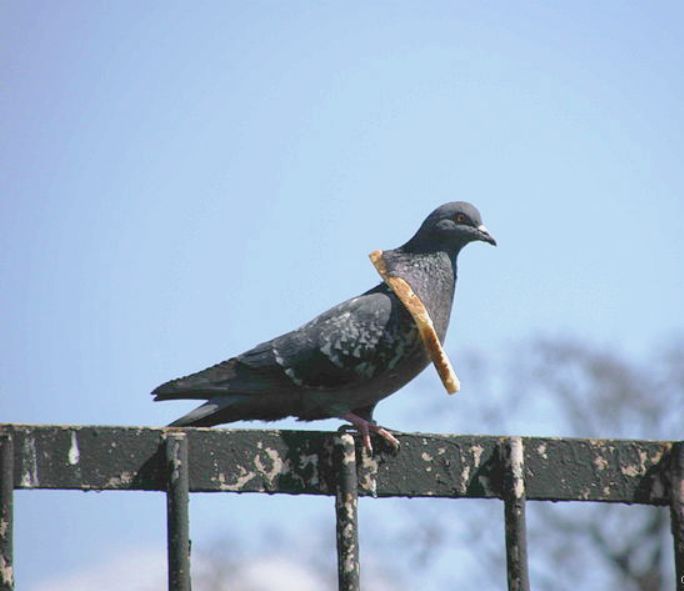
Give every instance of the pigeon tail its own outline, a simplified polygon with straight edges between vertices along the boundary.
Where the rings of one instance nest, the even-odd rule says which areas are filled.
[[[168,426],[175,427],[209,427],[220,424],[243,420],[260,420],[271,421],[281,419],[294,414],[291,401],[277,394],[273,396],[256,396],[244,393],[224,394],[214,397],[175,421]]]
[[[206,402],[168,425],[170,427],[186,427],[190,426],[199,427],[208,427],[225,422],[229,422],[240,420],[244,412],[233,408],[246,398],[244,395],[225,395],[220,397],[214,398]],[[230,416],[235,413],[235,418]]]

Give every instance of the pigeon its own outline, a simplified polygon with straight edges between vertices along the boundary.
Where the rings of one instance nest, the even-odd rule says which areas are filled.
[[[203,370],[162,384],[152,392],[156,401],[183,399],[206,400],[201,405],[172,423],[172,427],[207,427],[242,420],[276,420],[291,416],[303,421],[333,418],[348,421],[361,435],[364,447],[372,452],[370,432],[375,433],[397,448],[400,443],[391,433],[373,420],[373,412],[378,402],[400,389],[420,373],[430,361],[413,318],[391,289],[383,282],[360,295],[338,304],[297,329],[260,344],[241,354]],[[401,247],[385,251],[383,255],[395,274],[406,280],[427,308],[439,339],[443,343],[447,332],[457,276],[457,256],[465,245],[476,240],[496,246],[496,241],[483,224],[479,211],[468,202],[449,202],[435,209],[424,221],[413,237]]]

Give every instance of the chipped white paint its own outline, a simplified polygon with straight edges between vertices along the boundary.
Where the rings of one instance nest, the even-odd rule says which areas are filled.
[[[646,452],[641,450],[638,452],[639,456],[639,464],[632,464],[619,467],[623,475],[630,477],[643,476],[646,472],[646,461],[648,457]]]
[[[471,446],[471,451],[473,455],[474,465],[477,469],[480,465],[482,455],[484,451],[484,447],[478,444]],[[442,453],[441,451],[440,449],[440,453]]]
[[[27,434],[24,439],[23,447],[24,469],[20,481],[20,486],[27,488],[38,487],[39,483],[37,461],[37,456],[35,442],[34,438],[30,435]]]
[[[240,475],[237,478],[233,483],[227,483],[226,480],[225,474],[221,472],[218,476],[219,488],[224,491],[241,491],[245,485],[258,475],[254,472],[247,471],[243,466],[239,466]]]
[[[537,453],[544,459],[548,459],[547,450],[547,446],[545,442],[543,442],[538,445],[537,449]]]
[[[511,437],[510,442],[510,464],[513,480],[513,491],[515,498],[519,499],[523,497],[525,492],[524,479],[524,451],[522,438],[518,437]]]
[[[651,456],[649,457],[649,461],[653,464],[657,464],[662,458],[664,454],[665,450],[665,449],[661,448],[660,450],[656,452]],[[668,445],[668,449],[672,448]]]
[[[343,456],[342,461],[344,465],[355,464],[356,460],[354,441],[353,437],[348,433],[343,433],[339,438],[340,443],[343,447]]]
[[[114,476],[107,481],[105,488],[120,488],[128,485],[132,482],[134,477],[134,472],[126,471],[117,476]]]
[[[622,466],[620,469],[623,475],[630,477],[635,477],[641,474],[640,467],[636,465],[631,464],[626,466]]]
[[[319,482],[319,458],[318,454],[304,454],[298,457],[298,472],[304,472],[310,465],[313,468],[311,476],[307,480],[304,476],[300,476],[299,480],[303,486],[309,484],[314,487],[318,486]]]
[[[364,490],[369,491],[373,497],[377,497],[377,480],[378,462],[368,453],[365,452],[361,454],[361,472],[362,476],[359,482],[360,487]]]
[[[421,457],[424,461],[428,462],[433,460],[433,456],[426,452],[421,453]]]
[[[14,576],[13,569],[12,565],[7,563],[3,554],[0,552],[0,581],[3,587],[8,588],[13,588],[14,582]]]
[[[77,435],[76,431],[71,431],[71,441],[67,456],[68,462],[71,465],[75,465],[79,463],[80,457],[80,453],[78,445]]]
[[[470,477],[470,466],[466,464],[462,472],[460,486],[462,494],[466,494]]]
[[[289,465],[284,462],[283,461],[278,451],[272,448],[265,448],[264,450],[271,462],[270,468],[262,461],[261,454],[257,454],[254,459],[254,463],[257,469],[266,479],[271,486],[275,483],[275,479],[279,476],[289,472]]]
[[[602,471],[606,469],[609,465],[609,462],[602,456],[596,456],[593,462],[597,469],[597,470]]]

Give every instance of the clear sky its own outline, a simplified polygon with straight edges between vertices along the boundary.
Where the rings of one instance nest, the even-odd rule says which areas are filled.
[[[567,333],[641,354],[684,329],[684,166],[684,45],[681,34],[684,10],[679,2],[520,2],[290,2],[118,3],[72,2],[3,2],[0,17],[0,422],[162,425],[188,410],[189,403],[153,404],[147,392],[164,380],[205,367],[307,321],[316,313],[378,282],[366,253],[404,243],[430,211],[445,201],[468,200],[477,205],[500,246],[472,245],[461,255],[457,293],[447,348],[457,367],[460,354],[472,349],[496,355],[531,335]],[[156,494],[17,493],[16,557],[18,587],[27,590],[135,549],[164,547],[164,499]],[[201,496],[192,497],[192,534],[197,543],[222,530],[244,532],[286,513],[332,518],[329,499]],[[430,430],[429,423],[410,420],[421,395],[441,397],[446,411],[458,413],[458,400],[445,397],[432,370],[378,408],[377,419],[400,430]],[[473,396],[464,374],[462,396]],[[309,428],[336,428],[333,420]]]

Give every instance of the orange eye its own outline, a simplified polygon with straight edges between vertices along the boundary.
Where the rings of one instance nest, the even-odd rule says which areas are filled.
[[[463,223],[466,221],[466,217],[464,214],[460,213],[458,215],[457,213],[455,220],[459,223]]]

